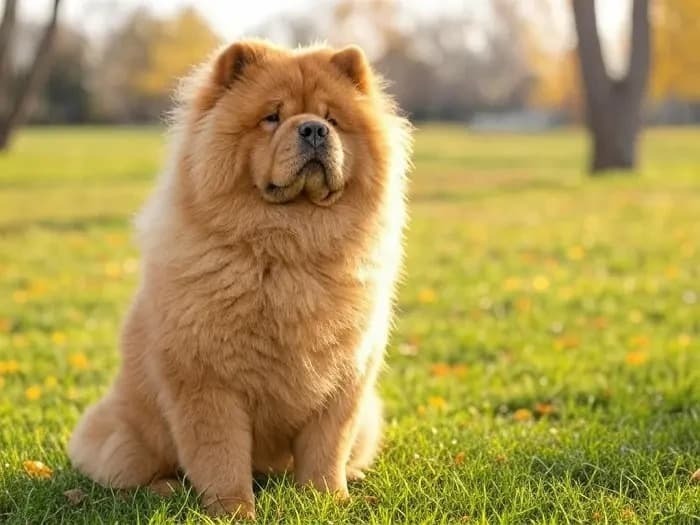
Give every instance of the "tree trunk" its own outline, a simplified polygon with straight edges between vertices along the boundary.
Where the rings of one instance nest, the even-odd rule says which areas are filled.
[[[649,0],[633,0],[632,27],[628,72],[623,79],[616,81],[610,78],[605,68],[596,22],[595,0],[572,0],[576,29],[578,37],[578,54],[586,101],[588,129],[592,139],[592,155],[590,167],[593,174],[612,169],[632,169],[636,166],[637,140],[641,125],[641,113],[650,65],[650,31],[648,13]]]
[[[0,34],[0,43],[4,44],[0,49],[0,65],[4,65],[4,71],[0,82],[0,86],[3,90],[2,96],[6,96],[9,101],[9,106],[6,111],[0,114],[0,151],[6,150],[13,132],[23,122],[34,96],[46,78],[50,62],[51,47],[57,28],[58,9],[61,0],[54,0],[51,17],[45,29],[36,51],[34,59],[28,71],[16,89],[14,100],[9,93],[10,82],[9,77],[9,52],[11,34],[7,34],[7,41],[3,42],[4,35]],[[5,12],[2,23],[4,25],[8,9],[14,11],[16,5],[16,0],[6,0]],[[14,12],[13,13],[9,33],[14,25]]]
[[[6,0],[2,18],[0,22],[0,116],[8,114],[10,105],[11,79],[11,44],[16,22],[16,12],[17,0]]]

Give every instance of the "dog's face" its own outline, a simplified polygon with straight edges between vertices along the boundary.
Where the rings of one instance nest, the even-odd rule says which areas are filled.
[[[194,174],[195,191],[202,198],[215,198],[229,192],[246,193],[268,206],[293,203],[327,207],[340,200],[349,184],[368,185],[379,170],[381,152],[386,150],[381,129],[374,77],[363,53],[356,46],[337,51],[325,48],[293,52],[256,41],[234,43],[217,57],[203,85],[199,87],[194,99],[193,139],[189,154],[190,167]]]

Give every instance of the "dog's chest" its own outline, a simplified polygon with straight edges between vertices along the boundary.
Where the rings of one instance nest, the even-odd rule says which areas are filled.
[[[261,403],[289,404],[295,407],[320,403],[353,371],[355,350],[366,323],[367,311],[367,286],[353,265],[341,257],[327,260],[309,259],[291,263],[274,257],[240,253],[198,282],[197,299],[201,306],[191,309],[201,315],[197,322],[206,333],[209,346],[213,347],[210,357],[216,360],[219,370]]]

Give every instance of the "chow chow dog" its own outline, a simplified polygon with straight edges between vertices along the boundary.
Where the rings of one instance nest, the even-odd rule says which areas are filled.
[[[120,369],[110,391],[84,414],[69,443],[69,455],[76,468],[102,485],[121,488],[158,484],[182,472],[200,495],[203,507],[212,515],[254,516],[253,473],[292,472],[296,482],[348,498],[347,479],[360,478],[378,450],[382,423],[381,406],[375,387],[391,322],[394,290],[401,259],[406,173],[411,132],[357,46],[336,50],[321,46],[291,50],[250,39],[226,47],[183,81],[173,119],[169,161],[157,188],[137,220],[142,259],[142,282],[122,328]]]

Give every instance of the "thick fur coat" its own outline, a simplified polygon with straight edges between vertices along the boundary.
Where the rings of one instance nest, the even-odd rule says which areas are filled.
[[[405,173],[410,144],[408,123],[399,117],[361,51],[356,46],[338,50],[321,47],[287,50],[259,41],[240,41],[221,51],[183,82],[172,131],[170,159],[156,190],[138,220],[143,280],[124,323],[121,341],[122,364],[111,390],[82,417],[68,449],[75,467],[100,483],[119,488],[156,484],[184,471],[210,513],[254,516],[252,473],[292,471],[296,481],[347,497],[347,478],[360,477],[375,455],[380,438],[382,415],[375,387],[391,322],[393,295],[401,259]]]

